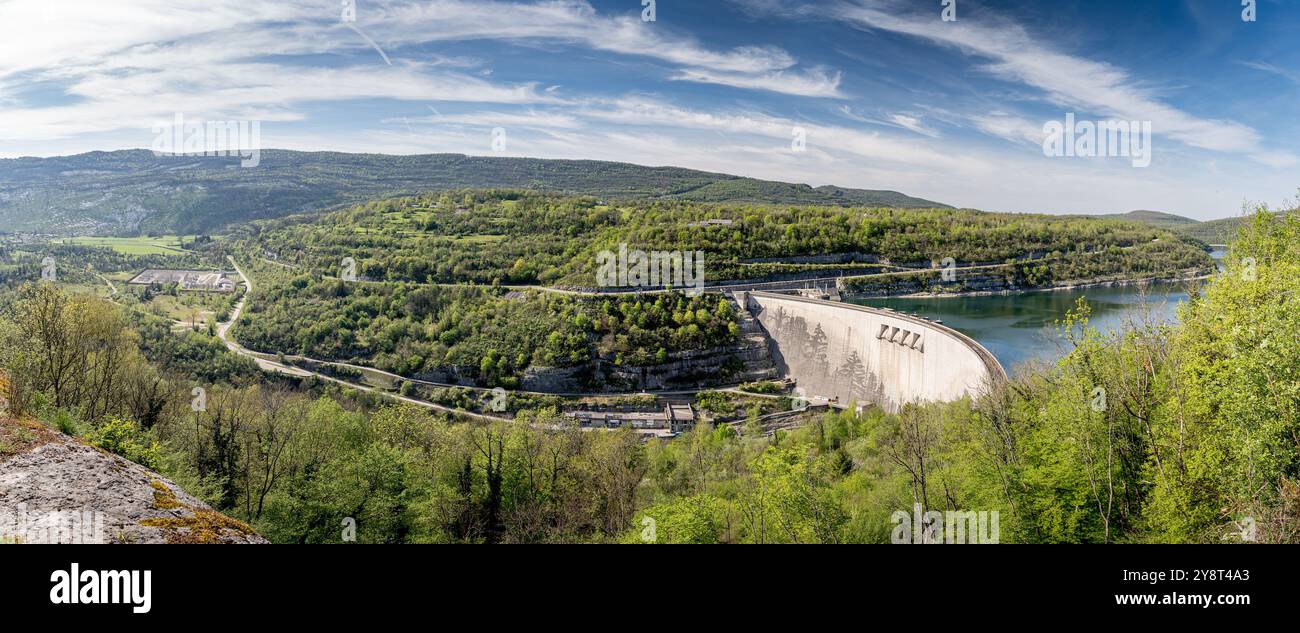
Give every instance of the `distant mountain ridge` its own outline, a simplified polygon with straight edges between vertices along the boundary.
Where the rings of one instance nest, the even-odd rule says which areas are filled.
[[[1102,218],[1135,221],[1170,230],[1199,240],[1208,244],[1225,244],[1231,241],[1247,216],[1239,216],[1207,221],[1201,221],[1169,213],[1145,210],[1136,210],[1125,213],[1090,216]]]
[[[1226,244],[1233,241],[1242,225],[1248,220],[1249,216],[1232,217],[1202,222],[1190,227],[1180,230],[1180,232],[1210,244]]]
[[[1175,229],[1196,225],[1202,222],[1188,217],[1163,212],[1147,210],[1135,210],[1126,213],[1108,214],[1093,216],[1102,218],[1127,220],[1140,222],[1162,228]]]
[[[618,162],[465,156],[456,153],[408,156],[263,150],[257,167],[241,168],[237,157],[156,156],[149,150],[120,150],[59,157],[0,159],[0,232],[34,231],[81,234],[180,233],[207,233],[252,220],[277,217],[379,198],[458,188],[512,188],[592,195],[604,198],[675,199],[695,201],[890,207],[895,208],[952,208],[947,205],[895,192],[775,182],[674,167],[648,167]]]

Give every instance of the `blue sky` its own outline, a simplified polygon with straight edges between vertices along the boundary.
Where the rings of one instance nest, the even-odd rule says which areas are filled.
[[[1299,188],[1300,1],[1259,0],[1254,22],[1243,21],[1241,0],[955,1],[957,21],[941,20],[941,0],[657,0],[653,23],[642,20],[642,0],[479,1],[475,0],[355,1],[356,22],[344,22],[342,0],[289,0],[255,3],[240,0],[0,0],[0,156],[48,155],[151,146],[154,126],[174,120],[259,120],[262,148],[583,158],[690,167],[781,180],[900,191],[960,206],[1009,211],[1102,213],[1151,208],[1206,219],[1236,214],[1246,200],[1280,204]],[[1049,157],[1043,153],[1044,124],[1071,114],[1077,119],[1151,122],[1151,166],[1140,168],[1124,157]],[[505,145],[493,145],[493,129],[505,130]]]

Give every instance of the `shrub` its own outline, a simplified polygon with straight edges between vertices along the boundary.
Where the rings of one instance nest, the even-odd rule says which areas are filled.
[[[52,419],[46,420],[50,425],[55,427],[60,432],[66,435],[75,436],[80,433],[80,426],[78,420],[68,411],[64,409],[58,409],[53,414]]]
[[[742,384],[739,388],[743,391],[751,393],[762,394],[771,394],[773,395],[781,393],[784,389],[780,383],[772,381],[761,381]]]
[[[113,418],[91,430],[85,438],[89,444],[118,455],[151,469],[157,469],[161,461],[160,446],[134,421]]]

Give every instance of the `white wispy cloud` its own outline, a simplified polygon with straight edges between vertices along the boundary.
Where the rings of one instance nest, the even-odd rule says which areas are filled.
[[[934,138],[939,136],[938,132],[924,125],[920,118],[910,115],[899,113],[893,113],[889,115],[889,121],[899,127],[927,136]]]
[[[436,0],[420,2],[380,3],[378,7],[358,16],[358,23],[380,40],[400,44],[437,41],[498,40],[518,43],[531,41],[572,43],[593,50],[653,59],[670,64],[679,70],[673,78],[802,96],[839,97],[840,75],[819,67],[799,69],[797,60],[782,48],[768,44],[745,45],[729,49],[714,49],[659,22],[643,22],[638,15],[606,15],[598,13],[589,3],[579,0],[555,0],[532,3],[460,0]]]
[[[284,121],[301,120],[304,116],[293,104],[341,101],[377,97],[415,101],[446,101],[526,104],[561,101],[537,91],[535,85],[500,85],[460,73],[428,73],[411,66],[394,67],[294,68],[265,64],[223,64],[202,69],[158,68],[150,72],[128,75],[95,71],[85,73],[66,89],[68,95],[79,98],[68,104],[43,107],[0,107],[0,140],[49,139],[130,127],[145,132],[159,120],[170,120],[175,112],[189,113],[197,117]]]
[[[1281,67],[1267,62],[1247,61],[1240,63],[1244,66],[1276,75],[1284,78],[1295,84],[1300,85],[1300,73],[1294,70]]]
[[[518,112],[484,111],[422,117],[406,121],[436,126],[478,126],[482,136],[492,127],[515,127],[554,131],[588,131],[598,135],[608,133],[611,127],[622,134],[634,129],[638,139],[650,134],[659,137],[680,137],[679,144],[702,137],[723,139],[727,143],[751,148],[774,160],[788,158],[785,154],[799,154],[791,149],[796,130],[806,136],[806,153],[848,164],[907,165],[945,171],[951,174],[989,174],[994,166],[983,159],[953,156],[943,144],[845,126],[829,125],[782,117],[746,109],[705,110],[680,106],[664,100],[647,96],[626,96],[619,98],[594,98],[558,107],[541,106]],[[592,141],[596,146],[607,141]]]
[[[757,74],[751,73],[732,73],[720,72],[704,69],[686,69],[672,76],[676,80],[725,85],[738,88],[769,91],[798,96],[843,98],[839,88],[842,78],[842,72],[830,72],[820,68],[798,73],[783,71]]]
[[[1258,162],[1276,168],[1284,168],[1293,166],[1300,163],[1300,157],[1291,152],[1285,151],[1265,151],[1252,154],[1252,158]]]
[[[994,136],[1016,143],[1026,143],[1040,145],[1044,142],[1043,122],[1037,122],[1018,116],[1011,115],[1000,111],[982,115],[975,115],[969,118],[977,129],[987,134]]]
[[[956,49],[967,55],[985,60],[983,68],[994,76],[1036,88],[1052,103],[1129,120],[1152,121],[1157,135],[1164,135],[1188,146],[1216,151],[1251,154],[1260,152],[1260,135],[1250,127],[1233,121],[1199,117],[1163,102],[1137,78],[1122,68],[1058,50],[1034,37],[1021,25],[1008,21],[986,22],[964,19],[954,22],[943,22],[930,16],[919,17],[897,2],[877,0],[858,0],[836,4],[825,10],[831,15],[861,28],[887,31],[917,37],[936,44]]]
[[[492,39],[519,45],[548,41],[655,60],[668,66],[665,78],[813,97],[838,97],[839,74],[820,68],[800,69],[796,60],[780,47],[758,44],[725,49],[713,49],[657,23],[643,23],[636,16],[602,16],[586,2],[571,0],[516,2],[455,0],[359,2],[355,30],[340,21],[341,11],[337,3],[304,0],[252,3],[241,0],[61,0],[10,0],[0,3],[0,142],[50,140],[117,129],[142,129],[179,111],[206,118],[257,118],[274,121],[301,120],[306,104],[377,98],[414,101],[531,104],[564,102],[560,91],[530,82],[496,82],[480,59],[407,51],[406,47],[442,41]],[[61,97],[33,103],[25,91],[35,83],[59,88]]]
[[[925,124],[921,116],[897,112],[887,113],[881,118],[874,118],[861,115],[847,105],[843,105],[838,109],[845,117],[858,122],[903,129],[932,138],[937,138],[942,135],[934,128]]]
[[[579,129],[584,125],[578,118],[564,113],[529,110],[522,112],[483,111],[450,114],[436,113],[426,116],[397,119],[385,119],[386,123],[422,124],[439,126],[446,125],[489,127],[515,127],[547,130],[562,129]]]
[[[384,2],[359,14],[358,23],[374,30],[386,39],[412,41],[433,41],[486,39],[518,41],[527,40],[563,40],[593,49],[630,55],[652,57],[677,64],[712,68],[720,71],[743,72],[767,72],[793,67],[797,61],[780,47],[768,45],[747,45],[728,50],[710,49],[689,36],[675,35],[671,28],[656,22],[645,22],[633,15],[601,15],[587,2],[580,0],[555,0],[535,2],[504,2],[492,0],[428,0],[421,2]]]

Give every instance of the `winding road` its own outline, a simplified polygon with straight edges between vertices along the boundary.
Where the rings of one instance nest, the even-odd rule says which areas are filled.
[[[264,371],[302,378],[314,377],[348,387],[375,394],[396,401],[487,421],[511,421],[513,418],[471,412],[393,393],[377,388],[340,379],[326,374],[279,362],[277,356],[251,350],[238,343],[228,332],[241,316],[249,296],[253,290],[253,283],[231,255],[227,258],[245,285],[245,292],[232,311],[229,321],[217,325],[217,334],[228,350],[251,359]],[[569,393],[558,393],[511,390],[506,392],[522,395],[574,398],[589,397],[624,397],[644,395],[667,396],[693,396],[703,391],[721,391],[753,397],[778,399],[784,396],[752,393],[740,390],[736,384],[711,388],[668,391],[621,393],[595,392]],[[396,381],[410,382],[432,387],[469,389],[481,393],[493,393],[492,389],[421,380],[407,377],[370,367],[333,361],[326,361],[295,355],[284,358],[317,364],[375,373]]]
[[[270,355],[252,351],[241,345],[230,336],[229,331],[239,318],[253,289],[252,281],[242,270],[232,256],[227,258],[245,284],[245,293],[233,310],[228,321],[217,325],[217,334],[229,351],[252,359],[262,371],[297,377],[314,377],[351,388],[379,395],[391,400],[486,421],[512,421],[511,418],[476,413],[387,392],[376,388],[343,380],[324,374],[277,362]]]
[[[706,284],[701,288],[703,292],[725,293],[742,291],[787,290],[795,286],[823,286],[849,279],[874,279],[905,276],[926,273],[938,273],[949,272],[953,274],[1000,269],[1025,264],[1048,262],[1063,259],[1066,255],[1021,259],[1009,262],[972,264],[950,268],[916,267],[894,264],[882,264],[898,269],[893,271],[853,275],[843,275],[778,281],[731,284]],[[680,287],[668,288],[620,289],[578,289],[539,285],[515,285],[503,284],[490,287],[511,290],[525,291],[532,290],[555,294],[590,297],[648,295],[680,292],[687,288]],[[356,279],[348,282],[372,284],[403,283],[418,286],[447,288],[468,287],[486,287],[478,284]],[[258,257],[261,261],[296,271],[300,266],[263,257]],[[1082,253],[1088,256],[1100,255],[1107,251],[1099,250]],[[1120,247],[1127,251],[1134,246]],[[324,275],[328,279],[339,279],[332,276]]]

